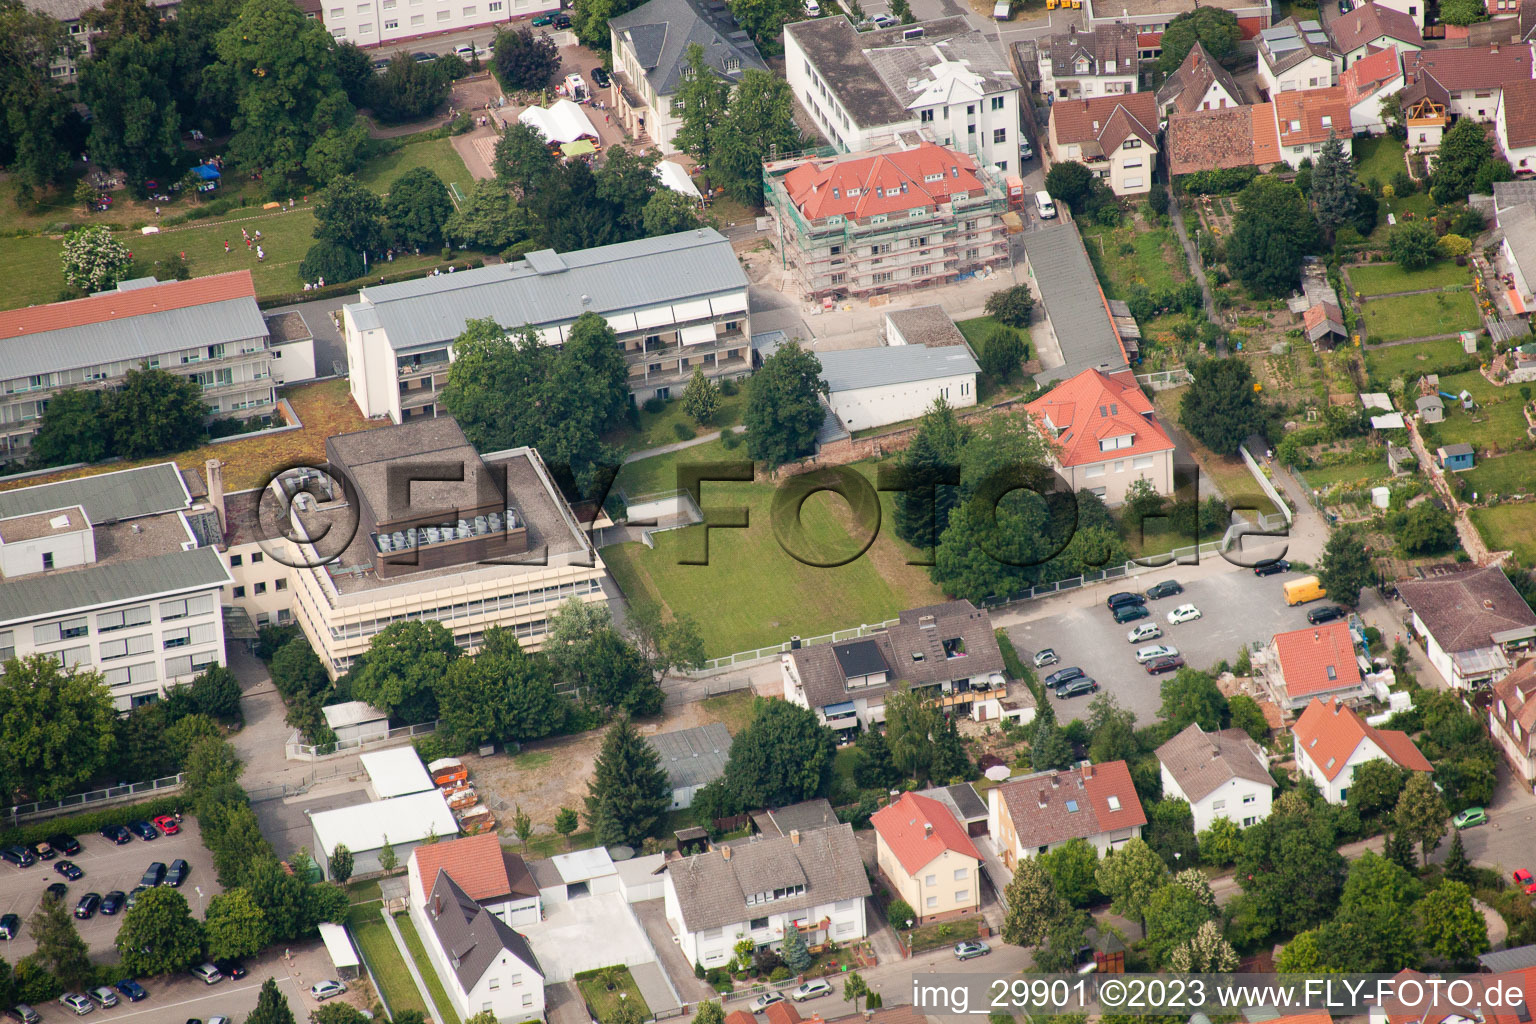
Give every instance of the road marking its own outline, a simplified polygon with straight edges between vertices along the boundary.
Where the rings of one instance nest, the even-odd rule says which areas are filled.
[[[179,1007],[214,999],[220,999],[236,994],[259,990],[261,983],[224,988],[219,993],[209,993],[192,998],[135,1009],[125,1013],[113,1013],[113,1019],[118,1020],[155,1013],[164,1013]],[[153,992],[143,1002],[150,1002],[153,998]],[[119,1006],[124,1005],[120,999]],[[216,985],[209,988],[222,987]],[[130,1008],[135,1004],[129,1003]]]

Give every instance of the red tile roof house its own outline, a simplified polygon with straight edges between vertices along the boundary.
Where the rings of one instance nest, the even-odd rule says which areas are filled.
[[[1129,95],[1099,97],[1091,99],[1058,101],[1051,108],[1048,136],[1053,159],[1057,161],[1071,160],[1083,163],[1107,182],[1114,193],[1121,196],[1143,194],[1149,191],[1157,159],[1158,116],[1155,96],[1150,93],[1134,93]]]
[[[880,872],[897,895],[914,909],[921,924],[975,914],[981,909],[981,856],[965,829],[942,802],[910,791],[872,816],[871,823],[876,833],[876,861]]]
[[[1281,159],[1294,170],[1306,159],[1317,161],[1330,134],[1342,140],[1345,154],[1352,153],[1351,109],[1344,86],[1278,93],[1273,102]]]
[[[1276,634],[1270,643],[1255,655],[1255,666],[1277,705],[1289,712],[1299,711],[1315,698],[1364,698],[1370,694],[1364,682],[1348,624],[1341,619],[1330,623]]]
[[[1367,2],[1330,22],[1329,29],[1336,49],[1342,56],[1346,70],[1359,60],[1376,51],[1394,46],[1401,52],[1417,51],[1425,47],[1417,19],[1379,3]]]
[[[1536,636],[1536,616],[1499,568],[1453,567],[1450,571],[1397,583],[1398,593],[1412,613],[1411,624],[1414,634],[1422,638],[1428,659],[1450,687],[1469,688],[1496,682],[1509,672],[1519,651],[1530,647]]]
[[[1521,43],[1424,50],[1404,54],[1405,79],[1410,86],[1422,75],[1431,77],[1448,94],[1450,115],[1471,117],[1483,122],[1492,122],[1496,116],[1504,85],[1533,79],[1532,43]]]
[[[1165,142],[1171,175],[1178,176],[1200,171],[1249,166],[1267,170],[1279,161],[1279,148],[1274,115],[1274,103],[1198,111],[1190,113],[1175,112],[1169,116],[1165,133]]]
[[[1507,759],[1526,788],[1536,793],[1536,660],[1524,664],[1493,686],[1493,698],[1489,710],[1489,729],[1494,740],[1503,750]]]
[[[1241,106],[1244,101],[1244,93],[1232,75],[1211,56],[1201,43],[1197,41],[1181,65],[1156,91],[1157,106],[1165,115],[1176,111],[1181,113]]]
[[[1294,750],[1298,768],[1315,782],[1329,803],[1345,804],[1355,767],[1369,761],[1386,758],[1406,770],[1432,772],[1432,766],[1403,731],[1376,729],[1365,722],[1357,713],[1336,700],[1314,700],[1292,728]]]
[[[1375,135],[1384,134],[1388,129],[1381,112],[1384,99],[1395,95],[1405,86],[1400,54],[1396,46],[1390,46],[1385,49],[1376,51],[1354,63],[1341,75],[1340,84],[1345,90],[1353,131]]]
[[[1085,840],[1102,855],[1139,836],[1147,820],[1125,761],[1114,761],[1058,772],[1042,772],[1009,780],[988,791],[989,832],[1005,866],[1011,870],[1021,858],[1032,858],[1077,837]]]
[[[409,898],[413,907],[426,900],[440,870],[447,870],[466,894],[509,925],[517,926],[540,922],[541,910],[538,888],[522,858],[503,850],[493,832],[417,846],[408,858]]]
[[[1495,129],[1500,149],[1517,174],[1536,172],[1536,80],[1526,80],[1505,85],[1495,120]]]
[[[1147,479],[1160,495],[1173,494],[1173,442],[1158,422],[1150,402],[1129,374],[1111,376],[1090,368],[1064,382],[1025,407],[1054,441],[1059,469],[1074,493],[1086,487],[1112,505],[1122,504],[1130,487],[1139,479]]]

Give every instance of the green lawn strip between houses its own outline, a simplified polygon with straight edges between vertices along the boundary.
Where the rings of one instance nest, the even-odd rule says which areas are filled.
[[[1422,270],[1410,271],[1392,263],[1368,264],[1348,268],[1349,284],[1354,291],[1364,297],[1392,293],[1459,285],[1470,286],[1471,278],[1469,271],[1450,260],[1441,260]]]
[[[650,1018],[651,1012],[630,971],[622,965],[577,973],[574,978],[596,1021],[609,1021],[622,1004],[626,1004],[638,1008],[641,1020]],[[615,987],[611,990],[607,988],[607,981],[611,981]]]
[[[1356,176],[1361,183],[1374,179],[1381,185],[1389,184],[1397,173],[1406,170],[1404,158],[1405,149],[1403,142],[1388,134],[1374,137],[1354,140],[1352,147],[1352,154]]]
[[[394,913],[395,922],[427,987],[430,997],[444,1018],[437,1024],[460,1024],[460,1020],[433,965],[428,956],[409,914],[405,912]]]
[[[424,1014],[428,1012],[395,942],[380,914],[381,905],[377,900],[353,904],[348,911],[347,925],[391,1010],[396,1013],[408,1010],[418,1010]]]

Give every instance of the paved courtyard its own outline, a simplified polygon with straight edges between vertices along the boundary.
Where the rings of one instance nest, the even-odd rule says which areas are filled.
[[[619,964],[631,966],[654,961],[655,957],[643,930],[621,895],[614,893],[587,896],[561,902],[544,901],[544,918],[540,923],[520,926],[545,972],[547,982],[569,981],[576,973]]]

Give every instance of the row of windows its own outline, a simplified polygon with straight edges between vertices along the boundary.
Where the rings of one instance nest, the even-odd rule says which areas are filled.
[[[137,359],[129,361],[119,361],[80,367],[0,381],[0,396],[124,377],[129,369],[137,369],[144,360]],[[231,344],[219,344],[172,352],[150,357],[150,367],[185,365],[236,355],[254,354],[262,351],[263,345],[259,340],[250,340]]]
[[[153,660],[133,665],[105,668],[102,673],[104,682],[110,687],[140,686],[155,682],[160,678],[158,665]],[[194,675],[217,663],[217,654],[213,649],[199,652],[167,658],[164,663],[164,678],[168,681]]]
[[[497,598],[488,598],[351,623],[328,629],[333,640],[373,636],[394,622],[410,620],[435,620],[444,622],[548,603],[561,603],[567,600],[601,591],[601,584],[591,579],[517,592]]]
[[[80,616],[34,626],[34,645],[44,645],[86,636],[90,634],[89,616]],[[170,621],[214,612],[217,603],[212,595],[199,595],[191,598],[161,602],[159,606],[160,621]],[[101,633],[147,624],[151,621],[151,610],[149,604],[121,610],[100,613],[97,617],[97,631]],[[12,632],[0,632],[0,652],[14,646]]]
[[[256,597],[267,593],[267,583],[263,581],[252,585],[251,590]],[[232,587],[233,598],[237,600],[246,598],[247,588],[242,585]],[[289,584],[287,577],[274,580],[274,589],[279,592],[287,591]]]
[[[970,899],[968,889],[957,890],[954,894],[954,903],[962,905],[969,903]],[[926,896],[926,908],[931,909],[938,907],[938,896]]]

